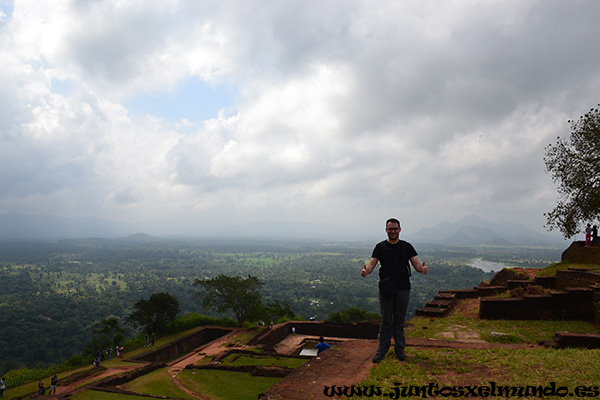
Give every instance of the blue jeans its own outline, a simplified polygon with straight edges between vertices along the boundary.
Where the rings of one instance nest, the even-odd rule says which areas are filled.
[[[398,290],[394,297],[385,298],[379,293],[381,319],[379,334],[379,346],[377,351],[377,355],[383,358],[387,353],[390,347],[392,336],[396,345],[394,346],[396,355],[399,355],[405,347],[404,327],[406,314],[409,301],[410,289],[406,290]]]

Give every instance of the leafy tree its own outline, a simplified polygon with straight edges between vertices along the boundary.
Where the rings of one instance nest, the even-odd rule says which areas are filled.
[[[284,301],[285,302],[274,301],[263,306],[260,313],[262,318],[266,320],[278,320],[283,318],[288,319],[295,319],[295,314],[288,303]]]
[[[380,315],[376,313],[370,313],[364,310],[360,309],[356,307],[353,307],[337,312],[330,313],[328,318],[325,322],[342,323],[353,323],[369,321],[380,321]]]
[[[174,296],[167,293],[152,294],[148,300],[142,299],[135,303],[133,312],[129,315],[129,320],[135,324],[144,327],[145,332],[149,333],[153,332],[157,334],[165,325],[175,319],[180,310],[178,299]]]
[[[248,275],[248,278],[234,277],[221,274],[214,278],[202,280],[195,279],[193,285],[202,287],[205,290],[198,295],[202,298],[202,306],[207,309],[212,309],[221,312],[232,311],[235,315],[240,327],[246,320],[257,317],[263,307],[262,302],[262,295],[260,291],[263,284],[257,277]]]
[[[593,108],[577,121],[568,121],[571,126],[571,134],[569,139],[558,138],[556,144],[547,146],[546,151],[545,163],[547,172],[551,173],[553,181],[558,184],[558,191],[560,198],[556,207],[549,213],[544,213],[548,220],[546,225],[549,230],[559,229],[567,239],[579,232],[582,224],[599,219],[600,215],[600,108]]]
[[[110,317],[93,324],[91,329],[92,335],[92,349],[103,348],[120,343],[125,337],[123,328],[119,326],[119,319],[116,317]]]

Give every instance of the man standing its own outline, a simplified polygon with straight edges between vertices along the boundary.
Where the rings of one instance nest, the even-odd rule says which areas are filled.
[[[49,393],[49,396],[53,394],[56,395],[56,391],[58,383],[58,378],[56,374],[51,378]]]
[[[413,246],[409,243],[399,239],[400,229],[400,223],[395,217],[386,221],[386,231],[388,239],[377,244],[374,249],[371,258],[361,271],[361,276],[365,277],[373,271],[378,262],[380,263],[379,276],[379,294],[381,318],[379,337],[379,347],[372,361],[377,364],[385,357],[391,344],[391,338],[394,337],[395,344],[394,348],[397,359],[403,362],[406,358],[404,351],[405,345],[404,328],[405,318],[409,300],[410,288],[410,269],[409,262],[416,271],[424,274],[428,274],[428,268],[418,260],[417,253]]]

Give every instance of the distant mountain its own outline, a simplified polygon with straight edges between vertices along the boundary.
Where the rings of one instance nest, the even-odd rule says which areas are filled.
[[[558,245],[564,245],[564,242],[559,238],[550,235],[537,232],[521,224],[504,221],[500,223],[496,223],[474,215],[469,215],[454,223],[444,222],[438,224],[432,228],[425,228],[408,237],[411,241],[425,243],[435,243],[451,245],[471,245],[528,246],[537,245],[541,246]]]
[[[0,213],[0,241],[27,240],[48,240],[94,238],[119,239],[137,243],[158,241],[163,239],[143,233],[131,234],[137,231],[156,233],[156,226],[149,222],[132,225],[119,221],[114,221],[97,218],[69,218],[46,214]],[[455,223],[443,222],[436,225],[432,228],[425,228],[412,235],[402,234],[408,240],[418,243],[435,243],[451,245],[478,245],[483,244],[509,246],[513,245],[528,246],[536,245],[543,246],[564,246],[565,242],[559,237],[534,231],[523,225],[509,222],[495,223],[474,215],[470,215]],[[285,224],[270,223],[264,222],[238,226],[233,228],[226,226],[204,227],[204,232],[216,237],[223,236],[234,230],[242,237],[263,238],[284,238],[280,233],[285,229]],[[309,225],[295,224],[294,234],[317,239],[324,232],[319,232]],[[183,237],[192,235],[185,227],[183,232],[169,232],[166,236],[177,235]]]
[[[124,241],[135,243],[153,243],[160,242],[164,241],[164,239],[144,233],[136,233],[125,238]]]
[[[125,225],[118,222],[94,218],[68,218],[47,214],[0,213],[0,240],[47,239],[84,238],[94,237],[111,238],[128,235],[132,232],[127,229]]]

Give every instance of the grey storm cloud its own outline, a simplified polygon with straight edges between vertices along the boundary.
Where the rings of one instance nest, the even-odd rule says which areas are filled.
[[[0,159],[1,179],[0,211],[42,212],[132,220],[165,219],[176,229],[178,221],[205,223],[285,221],[344,227],[370,226],[386,215],[396,215],[416,227],[477,213],[493,219],[517,219],[541,230],[544,213],[552,208],[557,195],[542,163],[545,146],[570,131],[566,120],[576,118],[598,102],[600,53],[593,50],[600,30],[595,20],[600,11],[597,1],[491,1],[487,2],[355,1],[253,1],[39,2],[31,0],[15,0],[13,9],[0,13]],[[192,78],[230,90],[232,101],[217,115],[200,121],[192,112],[185,118],[169,119],[168,101]],[[165,103],[162,116],[127,109],[127,102],[140,96],[153,96]]]

